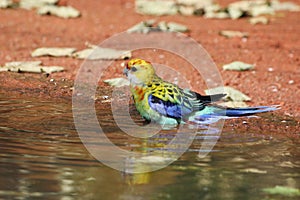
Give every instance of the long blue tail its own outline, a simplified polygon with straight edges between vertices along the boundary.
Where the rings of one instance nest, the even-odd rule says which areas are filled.
[[[279,106],[259,106],[257,107],[238,108],[227,108],[225,112],[225,115],[229,117],[232,117],[247,116],[256,114],[261,113],[272,111],[278,110],[279,108]]]
[[[219,120],[220,119],[227,119],[240,117],[253,115],[266,112],[273,111],[280,109],[280,106],[277,105],[267,106],[250,107],[244,108],[226,108],[213,105],[208,105],[203,110],[195,112],[195,113],[188,118],[188,121],[203,124],[208,124],[213,123]]]

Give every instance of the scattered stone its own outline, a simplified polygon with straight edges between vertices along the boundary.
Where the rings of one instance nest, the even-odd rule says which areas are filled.
[[[290,80],[289,79],[288,84],[292,85],[290,84],[294,84],[294,80]]]
[[[8,71],[8,69],[3,67],[0,67],[0,72],[4,72]]]
[[[237,61],[231,63],[224,65],[223,64],[223,69],[226,70],[244,71],[250,70],[254,68],[254,65],[252,64],[248,64],[243,62]]]
[[[91,47],[75,53],[74,52],[72,56],[77,58],[80,59],[97,60],[101,59],[106,60],[112,60],[127,59],[132,57],[131,51],[125,50],[119,50],[108,48],[102,48],[97,46],[93,46]]]
[[[228,86],[223,86],[225,87],[218,87],[211,89],[205,90],[205,93],[208,95],[216,94],[221,93],[223,92],[227,94],[224,98],[228,101],[240,102],[245,101],[251,101],[251,98],[248,96],[237,90],[233,88]]]
[[[164,15],[173,15],[177,14],[188,15],[202,15],[206,12],[204,10],[212,6],[219,5],[215,4],[214,4],[213,0],[136,0],[135,2],[135,6],[136,12],[142,14],[159,16]]]
[[[274,14],[274,9],[271,8],[267,0],[247,0],[245,1],[240,1],[234,2],[228,5],[228,10],[232,9],[241,11],[243,13],[242,15],[257,16],[261,14]]]
[[[260,5],[258,6],[254,6],[250,8],[247,12],[249,15],[254,17],[262,15],[274,15],[275,12],[273,8],[268,5]]]
[[[49,15],[47,14],[53,15],[64,18],[75,18],[80,16],[80,12],[74,8],[70,6],[62,6],[48,5],[44,5],[46,6],[39,7],[37,11],[38,14],[43,15]]]
[[[206,7],[214,4],[214,0],[176,0],[177,4],[181,5],[194,6],[196,8],[204,8]]]
[[[218,11],[220,8],[220,6],[216,4],[214,4],[213,0],[176,0],[178,7],[178,11],[180,14],[187,15],[205,15],[203,14],[209,11],[216,10],[216,7]]]
[[[300,6],[292,2],[280,2],[277,0],[273,0],[272,2],[271,0],[271,5],[274,10],[277,11],[287,11],[296,12],[300,11]]]
[[[158,30],[165,32],[169,31],[168,30],[168,27],[167,22],[163,21],[162,21],[157,24]]]
[[[212,2],[208,3],[210,4],[204,5],[202,7],[205,13],[216,12],[220,12],[225,10],[222,10],[221,6],[217,4],[215,4]]]
[[[104,82],[112,86],[117,87],[129,86],[130,84],[128,80],[124,78],[114,78],[110,79],[104,80]]]
[[[249,23],[253,25],[258,24],[265,24],[263,25],[268,24],[269,21],[268,18],[267,18],[263,16],[258,16],[260,17],[253,17],[249,19]]]
[[[269,194],[273,194],[287,196],[292,197],[296,196],[300,196],[300,191],[299,189],[283,186],[276,186],[272,188],[266,188],[262,189],[263,191],[264,192]]]
[[[15,67],[26,66],[24,67],[31,66],[39,66],[43,63],[40,61],[12,61],[14,62],[9,62],[5,63],[4,67]]]
[[[30,10],[30,9],[37,8],[47,5],[53,5],[57,4],[58,0],[20,0],[19,5],[19,7]]]
[[[159,22],[156,27],[155,25],[154,27],[155,20],[147,20],[149,21],[144,21],[137,24],[127,30],[128,33],[150,33],[148,32],[153,31],[172,32],[187,32],[188,30],[189,29],[185,26],[184,25],[173,22],[170,22],[168,23],[164,21]]]
[[[71,56],[76,50],[76,48],[63,48],[49,47],[51,48],[41,47],[43,48],[38,48],[34,50],[31,54],[32,57],[49,56],[59,57],[66,56]]]
[[[222,30],[224,31],[220,31],[219,34],[223,36],[228,38],[237,37],[248,37],[249,34],[245,32],[236,31],[226,30]]]
[[[231,3],[226,7],[222,8],[212,0],[135,0],[136,12],[142,14],[159,16],[162,15],[173,15],[177,14],[188,15],[203,15],[207,18],[215,18],[222,19],[226,18],[237,19],[242,17],[249,16],[254,17],[262,15],[273,15],[276,11],[280,10],[293,11],[300,11],[300,6],[294,3],[290,2],[282,2],[282,3],[277,0],[248,0],[238,1]]]
[[[234,7],[228,7],[228,13],[231,19],[237,19],[241,17],[244,13],[243,11]]]
[[[274,15],[275,11],[281,10],[294,11],[300,11],[300,6],[290,2],[285,2],[281,3],[277,0],[270,0],[272,1],[266,0],[243,0],[245,1],[240,1],[234,2],[229,4],[226,9],[229,15],[232,19],[236,19],[245,16],[250,16],[254,17],[262,15]],[[215,11],[215,13],[217,13],[221,11],[220,9],[219,11]]]
[[[195,14],[195,8],[192,6],[180,6],[178,10],[178,11],[181,15],[190,16]],[[203,14],[202,12],[201,14]]]
[[[11,0],[0,0],[0,8],[8,8],[12,6],[13,5],[13,1]]]
[[[166,15],[174,15],[178,13],[178,8],[175,1],[169,0],[163,0],[165,1],[159,0],[150,1],[148,0],[136,0],[135,3],[135,8],[136,12],[142,14],[159,16]]]
[[[168,27],[167,31],[172,32],[187,32],[188,30],[189,29],[185,26],[178,23],[173,22],[169,22],[167,25],[167,29]]]
[[[225,19],[230,17],[228,13],[224,12],[207,12],[209,13],[205,13],[204,17],[207,18],[212,18],[221,19]]]
[[[128,33],[135,33],[133,32],[142,33],[147,33],[151,31],[152,27],[155,22],[155,20],[146,20],[148,21],[143,21],[135,25],[127,30]]]
[[[27,61],[21,62],[23,61],[19,61],[15,62],[11,62],[5,63],[5,66],[1,68],[0,72],[1,71],[5,71],[18,72],[18,73],[22,72],[41,73],[45,73],[49,74],[55,72],[59,72],[64,70],[64,68],[60,66],[41,66],[42,61]]]

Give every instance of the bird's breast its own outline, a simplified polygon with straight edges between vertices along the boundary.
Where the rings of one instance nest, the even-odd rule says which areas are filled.
[[[134,94],[134,98],[136,102],[139,102],[144,100],[145,96],[145,92],[146,92],[144,88],[136,86],[131,90],[133,90],[132,93]]]

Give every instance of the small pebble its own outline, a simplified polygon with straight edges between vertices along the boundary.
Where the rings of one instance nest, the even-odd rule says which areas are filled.
[[[52,77],[52,79],[50,79],[50,82],[54,82],[55,81]]]
[[[289,79],[288,84],[294,84],[294,80],[290,80]]]
[[[270,72],[273,72],[274,70],[274,69],[270,67],[271,68],[268,68],[269,73]]]

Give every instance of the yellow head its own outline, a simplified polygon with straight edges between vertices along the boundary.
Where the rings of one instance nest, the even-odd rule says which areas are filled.
[[[146,84],[152,80],[152,79],[155,75],[155,71],[151,63],[147,61],[141,59],[135,58],[137,59],[132,59],[126,64],[126,68],[124,69],[124,73],[128,78],[131,84],[134,85],[139,85]]]

